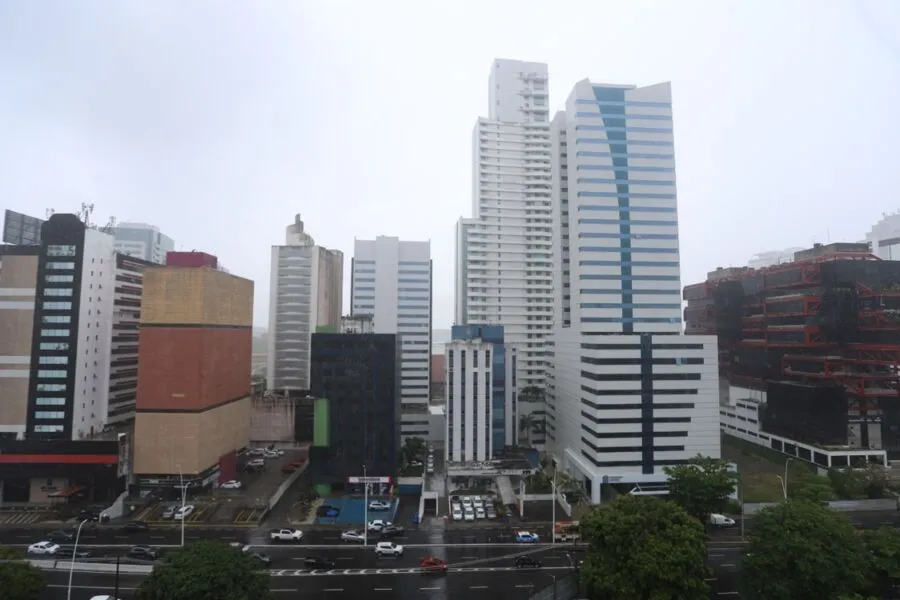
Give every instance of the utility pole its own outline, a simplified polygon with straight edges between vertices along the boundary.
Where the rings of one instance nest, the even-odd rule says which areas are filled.
[[[367,473],[365,464],[362,465],[363,473],[364,497],[364,546],[367,546],[368,536],[368,484]]]
[[[115,587],[113,598],[118,599],[119,595],[119,591],[120,561],[120,556],[117,555],[116,560],[115,585],[114,583]]]

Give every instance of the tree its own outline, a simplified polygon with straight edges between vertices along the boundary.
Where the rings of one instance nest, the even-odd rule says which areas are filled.
[[[710,573],[707,564],[706,534],[703,526],[676,504],[653,497],[622,495],[607,507],[595,509],[581,519],[582,538],[589,544],[587,554],[579,573],[587,596],[592,600],[638,600],[653,599],[704,600],[710,596],[706,580]]]
[[[138,600],[208,600],[214,598],[218,600],[269,600],[271,596],[269,589],[269,578],[261,563],[251,556],[222,542],[212,541],[200,541],[184,547],[166,556],[153,570],[150,576],[141,583],[137,595]]]
[[[519,418],[519,427],[520,433],[526,433],[526,442],[528,446],[532,446],[532,432],[537,421],[533,414],[529,413],[522,413]]]
[[[533,403],[537,403],[544,402],[545,398],[545,393],[543,389],[536,386],[526,386],[519,391],[518,398],[518,402]]]
[[[669,476],[669,499],[680,505],[692,516],[704,523],[708,520],[711,513],[723,512],[728,505],[729,497],[735,491],[739,478],[737,473],[729,470],[726,461],[698,455],[687,464],[664,468],[664,472]]]
[[[868,533],[865,539],[873,577],[877,588],[889,590],[892,584],[900,579],[900,530],[887,527],[883,527],[873,532]]]
[[[402,451],[406,463],[411,462],[411,461],[424,458],[426,450],[426,443],[424,439],[416,436],[413,436],[406,439],[403,444]]]
[[[3,546],[0,550],[0,560],[7,561],[0,563],[0,587],[3,591],[2,596],[3,600],[36,600],[45,588],[45,582],[41,570],[24,561],[26,555],[20,550]]]
[[[798,500],[803,500],[814,503],[823,503],[834,499],[835,495],[828,477],[819,475],[812,472],[808,472],[799,477],[798,481],[792,483],[788,481],[788,495],[789,499]]]
[[[795,500],[788,501],[765,509],[756,516],[742,566],[744,597],[757,600],[823,600],[862,593],[868,589],[869,566],[864,546],[847,519],[821,504]]]

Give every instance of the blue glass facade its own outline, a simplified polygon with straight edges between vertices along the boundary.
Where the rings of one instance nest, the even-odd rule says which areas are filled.
[[[453,341],[469,341],[479,339],[493,345],[492,360],[492,421],[491,426],[492,446],[495,453],[499,451],[505,447],[506,409],[506,355],[504,341],[504,327],[499,325],[488,325],[469,324],[452,326],[451,337]]]

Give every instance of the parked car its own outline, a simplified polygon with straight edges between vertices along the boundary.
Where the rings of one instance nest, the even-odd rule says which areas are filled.
[[[354,530],[349,530],[343,532],[340,537],[341,541],[348,542],[357,542],[361,543],[365,540],[365,536],[361,532]]]
[[[261,467],[265,466],[265,459],[263,458],[255,458],[247,462],[247,466],[250,467]]]
[[[518,531],[515,536],[515,541],[519,543],[539,543],[539,535],[535,533],[527,531]]]
[[[27,551],[28,554],[43,555],[54,555],[59,551],[60,547],[58,544],[48,541],[43,541],[41,542],[35,543],[28,546]]]
[[[99,595],[95,596],[91,596],[90,600],[120,600],[115,597],[110,595]]]
[[[396,525],[391,524],[384,527],[380,532],[380,536],[385,538],[402,536],[405,531],[404,527]]]
[[[517,556],[514,560],[514,566],[517,568],[542,568],[542,562],[530,556]]]
[[[281,529],[275,529],[270,531],[270,540],[274,542],[297,542],[302,540],[304,536],[303,532],[296,529],[285,528]]]
[[[133,521],[125,523],[121,526],[120,530],[127,533],[136,533],[149,531],[149,525],[142,521]]]
[[[381,511],[390,510],[392,506],[391,503],[383,500],[374,500],[369,502],[369,510],[374,511]]]
[[[171,505],[166,507],[161,515],[161,519],[169,519],[173,518],[175,513],[180,507],[176,505]]]
[[[386,527],[392,525],[391,521],[386,521],[378,519],[369,522],[367,527],[369,532],[379,532]]]
[[[475,514],[473,510],[469,506],[464,512],[464,520],[467,521],[474,521],[475,519]]]
[[[378,542],[375,548],[375,552],[378,557],[384,557],[386,556],[398,558],[402,556],[404,552],[404,546],[396,544],[392,542]]]
[[[731,518],[721,514],[714,513],[710,515],[710,524],[716,527],[732,527],[736,526],[735,520]]]
[[[485,519],[486,515],[485,511],[483,507],[477,507],[475,511],[475,515],[477,519]]]
[[[247,552],[249,556],[262,564],[262,565],[269,566],[271,565],[271,558],[267,555],[261,552],[250,551],[252,552]]]
[[[431,556],[427,556],[420,559],[418,567],[427,573],[446,573],[448,569],[447,563],[445,560]]]
[[[462,499],[462,506],[465,508],[472,508],[473,504],[472,498],[468,496],[464,496]]]
[[[459,510],[454,509],[452,513],[452,519],[456,521],[460,521],[463,520],[463,513]]]
[[[52,542],[59,543],[69,543],[74,541],[75,536],[70,532],[65,531],[61,530],[51,532],[52,533],[48,534],[47,539]]]
[[[282,472],[287,473],[292,473],[299,469],[304,465],[306,461],[302,460],[295,460],[282,467]]]
[[[76,550],[74,545],[64,545],[59,547],[59,548],[55,555],[60,558],[88,558],[92,555],[89,551],[81,549]]]
[[[336,564],[335,560],[323,557],[306,557],[304,560],[304,564],[307,568],[314,569],[334,569]]]
[[[195,510],[195,505],[186,505],[178,508],[173,515],[173,519],[178,520],[182,520],[186,518],[192,514]]]
[[[128,551],[127,556],[130,558],[145,560],[156,560],[159,556],[159,552],[156,548],[148,546],[134,546]]]
[[[228,480],[230,481],[223,482],[220,486],[221,489],[242,489],[242,483],[237,480]]]

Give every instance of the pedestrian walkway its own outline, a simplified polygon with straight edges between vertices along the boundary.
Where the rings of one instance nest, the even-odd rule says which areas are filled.
[[[30,511],[6,511],[0,512],[0,525],[26,525],[48,520],[51,516],[49,512],[28,510]]]
[[[496,481],[501,498],[504,505],[516,504],[516,497],[510,478],[507,476],[499,476]]]

